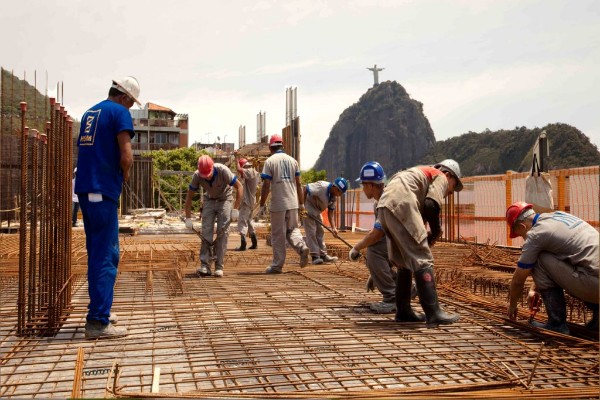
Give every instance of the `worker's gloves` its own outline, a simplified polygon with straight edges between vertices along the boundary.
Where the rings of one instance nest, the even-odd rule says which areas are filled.
[[[307,217],[307,212],[304,204],[300,204],[298,211],[300,220],[301,219],[303,219]]]
[[[349,254],[349,258],[354,261],[358,260],[361,255],[361,254],[358,250],[353,247],[350,251]]]
[[[259,207],[258,218],[260,219],[264,219],[265,217],[266,211],[266,207],[267,206],[263,205]]]
[[[372,276],[369,276],[368,280],[367,281],[365,286],[367,294],[369,292],[374,292],[375,287],[374,282]]]
[[[239,210],[237,209],[233,209],[232,208],[230,217],[231,221],[237,221],[239,217]]]
[[[185,224],[186,228],[191,229],[193,229],[193,223],[191,218],[186,218],[185,220]]]

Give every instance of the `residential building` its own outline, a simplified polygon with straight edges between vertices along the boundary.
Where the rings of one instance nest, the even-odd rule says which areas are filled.
[[[136,135],[132,141],[132,147],[134,155],[138,155],[148,151],[163,149],[169,150],[188,146],[188,114],[178,114],[169,108],[148,102],[142,109],[130,109]]]

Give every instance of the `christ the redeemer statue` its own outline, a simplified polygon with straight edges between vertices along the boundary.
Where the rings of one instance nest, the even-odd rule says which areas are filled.
[[[379,84],[378,75],[379,71],[381,71],[385,68],[377,68],[377,66],[375,63],[374,67],[371,68],[367,67],[367,69],[373,72],[374,78],[374,86]]]

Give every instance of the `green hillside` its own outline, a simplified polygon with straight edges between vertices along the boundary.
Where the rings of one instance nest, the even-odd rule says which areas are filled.
[[[431,164],[447,158],[452,158],[459,162],[463,175],[468,176],[504,173],[508,170],[519,171],[528,171],[531,167],[532,149],[538,136],[542,131],[546,131],[550,150],[548,165],[549,169],[560,169],[596,165],[600,165],[600,153],[595,145],[591,143],[588,137],[576,128],[566,124],[557,123],[548,125],[542,128],[528,129],[523,127],[512,130],[501,130],[494,132],[487,130],[480,133],[471,132],[436,143],[432,152],[420,160],[420,164]]]

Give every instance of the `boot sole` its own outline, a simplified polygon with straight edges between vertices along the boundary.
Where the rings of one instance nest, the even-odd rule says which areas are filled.
[[[436,328],[440,325],[450,325],[456,322],[460,319],[460,317],[456,317],[455,319],[441,321],[437,321],[429,323],[429,322],[426,324],[427,328]]]

